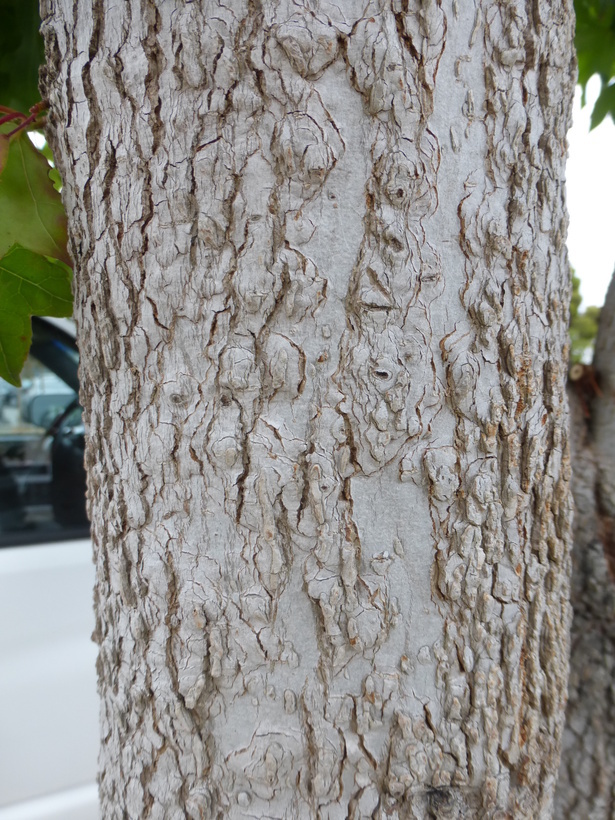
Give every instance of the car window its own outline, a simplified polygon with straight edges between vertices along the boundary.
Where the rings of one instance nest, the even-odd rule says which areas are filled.
[[[84,430],[77,393],[77,353],[72,340],[40,322],[34,328],[32,351],[22,372],[22,388],[15,388],[3,382],[0,386],[0,547],[84,537],[89,531],[85,507]]]

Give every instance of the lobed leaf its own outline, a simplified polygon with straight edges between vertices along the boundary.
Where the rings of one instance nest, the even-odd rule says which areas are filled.
[[[14,244],[0,260],[0,376],[13,385],[20,386],[20,374],[31,344],[31,316],[71,317],[72,311],[71,273],[70,267],[55,259],[51,259]]]

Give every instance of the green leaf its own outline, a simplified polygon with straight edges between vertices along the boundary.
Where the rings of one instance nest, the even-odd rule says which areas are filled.
[[[20,374],[31,344],[31,315],[69,317],[72,313],[71,271],[69,267],[55,259],[49,259],[15,244],[0,260],[0,376],[13,385],[20,386]]]
[[[590,129],[594,128],[602,122],[609,113],[615,123],[615,84],[607,86],[603,87],[592,111],[590,125]]]
[[[11,138],[8,158],[0,178],[0,256],[6,253],[11,246],[16,243],[37,253],[59,259],[70,265],[71,261],[66,250],[67,227],[66,218],[61,199],[49,176],[50,167],[44,156],[31,142],[25,133]]]

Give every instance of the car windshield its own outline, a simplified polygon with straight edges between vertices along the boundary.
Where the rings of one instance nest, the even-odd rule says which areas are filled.
[[[89,529],[85,510],[84,433],[81,408],[78,402],[78,352],[71,336],[46,320],[33,320],[33,341],[30,355],[22,372],[22,388],[16,388],[3,382],[0,386],[0,547],[39,543],[87,536]]]

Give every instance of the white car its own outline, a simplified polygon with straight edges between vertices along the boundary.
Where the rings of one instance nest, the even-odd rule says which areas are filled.
[[[96,772],[99,732],[95,666],[96,648],[90,638],[94,625],[92,594],[94,579],[91,544],[85,510],[85,476],[83,466],[83,426],[77,396],[77,354],[71,321],[34,319],[32,352],[24,371],[21,391],[2,390],[4,401],[0,402],[0,820],[95,820],[99,817]]]

